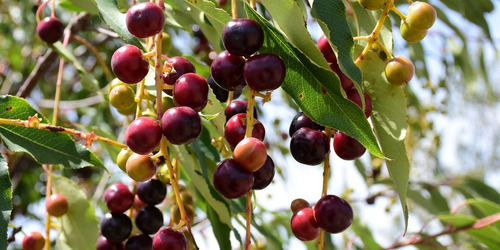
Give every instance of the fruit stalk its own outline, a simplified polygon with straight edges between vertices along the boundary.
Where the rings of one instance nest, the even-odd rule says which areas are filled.
[[[390,11],[394,6],[394,0],[388,0],[380,17],[375,28],[367,39],[368,43],[363,50],[361,54],[356,60],[354,63],[358,66],[361,62],[363,60],[373,44],[374,43],[378,40],[379,34],[384,22],[388,15]],[[380,42],[381,48],[385,49],[385,46],[381,43]]]
[[[394,6],[392,6],[391,10],[393,11],[398,15],[399,15],[402,20],[406,20],[407,18],[407,16],[403,14],[403,13],[399,11],[399,9]]]
[[[51,216],[47,213],[46,219],[45,232],[45,250],[50,250],[50,238],[51,220]],[[53,169],[53,165],[49,165],[48,168],[49,169],[46,169],[47,178],[46,191],[46,197],[49,197],[51,194],[52,174]]]
[[[250,235],[251,237],[250,230],[251,226],[252,206],[252,191],[249,191],[246,196],[246,233],[245,246],[245,250],[248,250],[250,246],[251,242],[251,240]]]
[[[231,5],[232,17],[233,19],[237,19],[238,15],[237,0],[231,0]]]
[[[156,37],[155,44],[155,50],[156,54],[155,61],[155,80],[156,92],[157,122],[161,121],[161,118],[163,114],[162,105],[161,106],[162,100],[162,91],[163,87],[162,70],[163,67],[161,62],[162,48],[162,43],[163,35],[160,31]]]
[[[328,182],[330,177],[330,153],[329,151],[324,162],[323,183],[323,185],[321,197],[323,197],[327,195],[328,186]],[[324,248],[324,237],[325,233],[323,229],[321,229],[318,242],[318,250],[323,250]],[[332,129],[333,128],[327,127],[325,129],[325,133],[327,136],[330,144],[330,142],[331,138],[334,133]]]

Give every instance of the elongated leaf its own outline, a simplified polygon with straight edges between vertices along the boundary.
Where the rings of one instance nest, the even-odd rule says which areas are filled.
[[[407,227],[408,217],[408,209],[406,203],[406,197],[408,186],[410,167],[408,159],[404,140],[406,136],[407,129],[406,110],[406,101],[403,89],[399,86],[392,85],[386,81],[384,70],[386,64],[375,53],[369,52],[359,66],[363,73],[365,88],[372,100],[372,106],[373,112],[371,119],[374,126],[375,132],[379,141],[384,155],[391,160],[386,161],[390,176],[394,183],[394,187],[400,199],[403,210],[405,222],[405,232]]]
[[[329,69],[328,64],[312,39],[307,29],[305,19],[299,17],[304,16],[301,8],[298,3],[304,1],[284,0],[261,0],[261,3],[265,6],[266,10],[270,13],[274,21],[274,24],[279,26],[280,29],[292,44],[310,58],[316,64],[324,68]],[[289,18],[292,16],[297,18]]]
[[[354,219],[354,220],[351,226],[352,230],[358,235],[363,243],[364,247],[363,249],[373,249],[373,250],[382,248],[376,241],[368,227],[362,223],[359,219]]]
[[[87,12],[93,15],[97,15],[99,12],[99,11],[95,2],[96,1],[90,0],[66,0],[60,3],[62,5],[65,1],[68,8],[70,3],[79,9],[84,12]]]
[[[338,62],[340,67],[344,73],[361,87],[362,78],[361,73],[354,63],[353,58],[353,47],[354,43],[350,29],[346,19],[345,6],[342,0],[315,0],[312,5],[311,12],[311,16],[317,20],[329,41],[338,49]]]
[[[439,215],[437,218],[442,221],[448,223],[457,228],[467,226],[473,224],[476,220],[476,218],[467,215],[459,214],[446,214],[442,215]]]
[[[68,202],[68,213],[60,217],[59,221],[61,226],[59,232],[63,237],[58,237],[58,244],[65,245],[73,249],[91,250],[96,249],[96,245],[99,234],[99,221],[95,214],[94,209],[85,194],[77,184],[71,180],[61,176],[53,175],[53,186],[54,192],[65,196]]]
[[[126,43],[135,45],[145,51],[145,49],[139,40],[131,34],[128,30],[126,26],[125,18],[126,14],[120,12],[118,4],[116,0],[95,0],[98,8],[101,14],[101,16],[106,23],[112,29],[119,35],[123,38]]]
[[[221,222],[217,214],[211,206],[207,204],[207,216],[211,223],[212,228],[218,242],[220,250],[221,249],[231,249],[230,235],[231,231],[231,227],[230,227],[226,224]]]
[[[39,129],[9,125],[0,125],[0,135],[5,146],[10,150],[16,152],[25,152],[31,155],[37,161],[41,164],[59,164],[71,168],[80,168],[90,166],[105,168],[103,164],[98,157],[81,145],[77,143],[68,135]],[[42,115],[38,113],[31,107],[27,101],[21,98],[10,96],[0,96],[0,118],[28,120],[29,117],[38,114],[38,117],[43,118],[42,122],[48,122]]]
[[[7,230],[12,208],[12,190],[10,178],[7,163],[4,158],[2,154],[0,154],[0,210],[2,214],[0,218],[0,249],[7,249]]]
[[[341,93],[339,81],[334,72],[322,68],[310,62],[306,56],[289,44],[280,32],[275,29],[272,25],[260,16],[250,7],[246,5],[245,7],[249,17],[258,21],[264,30],[264,44],[260,51],[272,53],[279,55],[286,64],[287,70],[285,81],[281,87],[287,92],[307,115],[317,123],[331,127],[341,131],[351,136],[356,139],[361,143],[373,154],[379,157],[383,157],[370,126],[361,110],[358,106],[343,97]]]
[[[98,88],[98,83],[96,79],[91,75],[93,74],[88,73],[81,64],[67,48],[63,46],[61,42],[57,42],[49,46],[57,52],[63,57],[67,60],[73,64],[73,65],[77,70],[78,71],[81,78],[81,83],[84,88],[88,90],[93,92],[97,90]]]

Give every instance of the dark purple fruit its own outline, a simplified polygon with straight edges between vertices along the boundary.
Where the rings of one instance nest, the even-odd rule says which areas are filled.
[[[264,164],[257,171],[253,172],[254,179],[254,183],[252,189],[256,190],[260,190],[266,188],[272,181],[274,177],[275,173],[275,166],[273,161],[269,155],[268,155],[266,160]]]
[[[132,205],[134,201],[134,196],[130,190],[124,184],[120,183],[116,183],[109,186],[104,193],[104,200],[110,212],[115,213],[122,213],[129,209]]]
[[[226,107],[225,111],[226,121],[227,121],[235,115],[241,113],[246,113],[247,111],[248,101],[233,101]],[[253,115],[254,113],[254,119],[258,119],[258,115],[256,107],[254,105],[254,110]]]
[[[249,87],[253,90],[258,91],[271,91],[279,88],[285,79],[286,71],[285,63],[283,61],[279,56],[269,53],[253,56],[247,61],[244,67],[244,72],[243,72],[245,81]]]
[[[347,91],[346,90],[347,98],[350,100],[355,103],[361,108],[362,108],[362,102],[360,96],[358,92],[355,88],[353,88]],[[371,116],[372,112],[372,104],[370,96],[366,93],[368,92],[364,92],[365,109],[364,113],[367,118]]]
[[[190,143],[194,141],[200,136],[202,127],[201,119],[197,112],[191,108],[187,107],[174,107],[167,110],[164,114],[161,121],[161,128],[164,135],[172,144],[178,145],[183,144]]]
[[[310,241],[316,239],[320,233],[320,229],[314,217],[314,209],[307,207],[301,209],[292,216],[291,223],[291,228],[293,233],[299,240],[304,241]]]
[[[136,46],[127,44],[121,47],[113,53],[111,60],[111,66],[114,73],[118,79],[126,83],[130,84],[134,84],[141,81],[147,74],[149,70],[149,63],[143,58],[143,54],[141,50]]]
[[[155,205],[161,203],[165,198],[167,193],[166,184],[159,180],[155,179],[151,179],[151,180],[137,184],[137,190],[136,188],[137,195],[141,201],[150,205]]]
[[[148,154],[152,152],[158,145],[161,139],[161,131],[160,127],[157,122],[153,119],[148,117],[140,117],[131,122],[126,131],[125,138],[126,143],[129,148],[133,151],[138,154]]]
[[[342,72],[338,64],[336,63],[329,63],[331,70],[337,74],[340,80],[341,86],[345,91],[346,91],[353,88],[354,84],[353,81]]]
[[[187,246],[187,241],[184,235],[180,232],[170,227],[166,227],[166,228],[161,229],[155,236],[153,240],[153,250],[186,250]]]
[[[301,163],[309,165],[316,165],[321,163],[327,158],[330,147],[329,143],[329,139],[323,132],[309,128],[303,127],[296,131],[293,135],[291,139],[290,145],[290,149],[291,153],[295,160]]]
[[[313,121],[307,116],[302,112],[300,112],[292,119],[289,130],[289,134],[290,138],[299,128],[306,127],[321,131],[324,130],[324,126],[322,126],[318,124]]]
[[[353,218],[353,211],[351,207],[348,202],[341,198],[334,195],[326,195],[318,201],[314,207],[314,216],[319,226],[327,232],[332,233],[339,233],[347,229],[351,225]]]
[[[101,221],[100,226],[101,233],[104,237],[110,241],[119,243],[123,241],[128,238],[132,230],[132,223],[129,217],[124,214],[120,213],[108,213],[104,215]]]
[[[126,14],[126,25],[129,32],[133,35],[139,38],[145,38],[156,35],[163,30],[164,20],[165,22],[163,12],[159,5],[152,2],[143,2],[132,5],[128,10]]]
[[[163,215],[161,211],[153,205],[148,205],[140,210],[136,216],[135,219],[135,223],[138,228],[145,234],[153,234],[157,232],[163,225]]]
[[[213,61],[211,65],[211,74],[213,78],[217,85],[224,89],[228,91],[235,91],[243,89],[246,85],[243,76],[243,72],[245,61],[241,56],[237,56],[226,51],[221,51]]]
[[[201,76],[195,73],[187,73],[178,78],[174,85],[173,96],[173,100],[176,106],[185,106],[190,107],[196,111],[200,111],[206,106],[208,99],[208,85],[206,80]]]
[[[97,242],[96,249],[97,250],[123,250],[124,248],[123,244],[120,242],[114,242],[110,241],[101,235],[100,235]]]
[[[366,149],[364,146],[355,139],[341,132],[337,131],[334,136],[334,140],[333,144],[334,150],[339,157],[345,160],[352,160],[356,159],[360,157],[365,153]]]
[[[152,250],[152,247],[153,241],[151,237],[145,234],[140,234],[142,235],[138,235],[130,237],[127,241],[125,245],[125,250]]]
[[[225,197],[229,199],[234,199],[239,198],[243,196],[250,191],[253,185],[254,179],[253,174],[242,169],[242,167],[232,159],[226,159],[220,163],[214,172],[213,179],[213,184],[217,191]]]
[[[187,73],[195,73],[196,71],[194,66],[188,59],[181,57],[172,57],[165,62],[165,66],[171,66],[175,72],[172,72],[168,74],[163,74],[163,79],[164,83],[171,85],[174,85],[178,78],[183,75]]]
[[[227,121],[224,132],[224,135],[231,148],[234,148],[245,136],[246,129],[247,123],[246,113],[241,113],[233,116]],[[252,137],[256,138],[263,141],[265,137],[265,127],[258,120],[254,120],[254,123],[252,133]]]
[[[227,50],[232,54],[240,56],[249,56],[253,54],[258,51],[263,44],[264,36],[263,31],[261,27],[256,21],[252,19],[247,19],[241,18],[239,19],[234,19],[228,22],[225,26],[223,30],[223,43]]]
[[[216,98],[221,102],[226,102],[228,98],[230,92],[222,88],[213,80],[212,76],[210,76],[207,80],[207,82],[209,86],[212,90]],[[239,97],[242,94],[242,90],[238,90],[233,92],[233,99],[235,99]]]
[[[64,32],[63,25],[59,19],[54,17],[46,17],[38,23],[36,31],[39,37],[44,41],[50,44],[54,43],[61,39],[63,35]]]

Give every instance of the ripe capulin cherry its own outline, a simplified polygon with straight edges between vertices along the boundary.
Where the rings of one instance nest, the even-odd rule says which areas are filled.
[[[323,132],[309,128],[303,127],[295,132],[291,139],[290,145],[290,149],[291,153],[295,160],[301,163],[309,165],[316,165],[321,163],[327,158],[330,147],[329,143],[329,139]]]
[[[128,147],[133,151],[138,154],[148,154],[154,150],[158,145],[161,139],[161,131],[160,127],[157,122],[153,119],[148,117],[139,117],[132,122],[127,129],[125,136],[125,140]]]
[[[228,91],[237,91],[243,89],[246,85],[246,84],[243,78],[243,69],[245,64],[245,60],[240,56],[234,55],[226,51],[221,51],[213,61],[211,65],[211,73],[213,78],[217,85],[224,89]]]
[[[196,111],[200,111],[206,106],[208,99],[208,84],[206,80],[201,76],[195,73],[187,73],[178,78],[174,85],[173,96],[173,100],[176,106],[185,106],[190,107]]]
[[[337,196],[333,195],[326,195],[319,200],[314,207],[314,216],[319,226],[327,232],[332,233],[339,233],[347,229],[351,225],[353,218],[353,211],[351,207],[348,202],[341,198]]]
[[[126,24],[127,28],[131,34],[139,38],[146,38],[157,34],[163,30],[164,21],[164,17],[163,12],[159,5],[152,2],[143,2],[132,5],[128,10],[126,14]]]
[[[250,191],[252,187],[254,182],[253,174],[243,169],[238,163],[232,159],[228,159],[221,162],[215,170],[213,177],[213,184],[217,191],[225,197],[229,199],[234,199],[239,198],[243,196]]]
[[[196,111],[189,107],[183,107],[174,107],[167,110],[164,114],[161,121],[161,128],[164,136],[173,144],[178,145],[183,144],[190,143],[197,139],[200,136],[202,128],[201,118]]]
[[[64,29],[63,30],[63,25],[59,19],[54,17],[46,17],[38,23],[36,31],[39,37],[44,41],[50,44],[54,43],[61,39],[63,35]]]
[[[285,79],[286,71],[285,63],[283,61],[280,57],[274,54],[268,53],[253,56],[249,58],[244,67],[244,71],[243,72],[245,81],[249,87],[253,90],[260,91],[271,91],[279,88]]]
[[[263,44],[264,36],[263,30],[259,24],[255,20],[251,19],[239,18],[241,19],[234,19],[228,22],[225,26],[223,30],[223,41],[224,45],[229,52],[230,53],[239,56],[249,56],[253,54],[258,51]]]
[[[142,80],[147,74],[149,70],[149,65],[147,61],[143,57],[143,52],[136,46],[127,44],[121,47],[113,53],[111,60],[111,66],[114,73],[118,79],[126,83],[130,84],[134,84]]]

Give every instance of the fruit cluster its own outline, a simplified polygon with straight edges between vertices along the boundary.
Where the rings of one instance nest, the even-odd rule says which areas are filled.
[[[351,224],[353,219],[353,211],[348,202],[341,198],[334,195],[324,195],[315,205],[312,209],[308,202],[302,199],[296,199],[291,204],[291,209],[294,213],[291,220],[291,228],[294,235],[299,239],[303,241],[310,241],[316,239],[319,235],[321,229],[329,233],[333,234],[342,232],[348,228]]]
[[[211,79],[213,80],[214,92],[219,100],[229,97],[226,91],[233,91],[240,92],[247,84],[252,92],[252,105],[255,93],[262,91],[272,91],[280,87],[285,78],[286,68],[282,59],[273,53],[255,54],[263,44],[264,34],[260,25],[252,19],[239,18],[230,21],[224,26],[222,39],[226,50],[218,54],[211,64]],[[226,121],[224,136],[233,152],[233,159],[227,159],[218,164],[213,176],[214,187],[226,198],[233,199],[241,197],[253,189],[262,189],[269,185],[274,177],[275,167],[271,158],[267,153],[266,145],[262,142],[265,136],[265,128],[257,119],[257,114],[254,110],[255,106],[249,105],[249,101],[231,101],[225,109]]]
[[[131,249],[185,249],[187,244],[185,236],[180,232],[170,227],[166,227],[161,229],[164,225],[163,214],[156,206],[165,200],[167,192],[166,184],[159,180],[153,179],[145,182],[141,182],[137,184],[135,196],[123,183],[116,183],[109,186],[104,193],[104,200],[110,212],[105,214],[102,219],[100,225],[100,229],[101,235],[98,240],[97,245],[97,249]],[[133,230],[133,226],[131,218],[123,213],[129,210],[129,215],[135,218],[134,225],[140,230],[141,234],[131,235]],[[149,236],[155,234],[153,239]],[[122,243],[126,240],[125,247]]]

